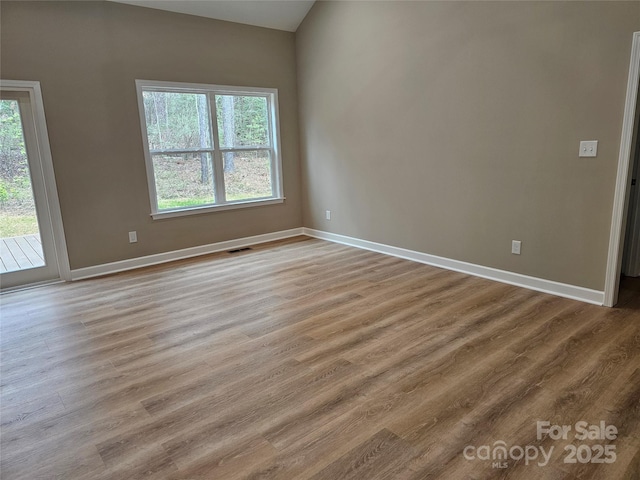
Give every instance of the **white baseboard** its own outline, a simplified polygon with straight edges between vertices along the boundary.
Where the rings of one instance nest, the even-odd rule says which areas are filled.
[[[71,270],[71,280],[77,280],[106,275],[133,269],[150,266],[197,256],[207,254],[214,253],[277,240],[303,235],[303,228],[297,228],[288,230],[242,238],[194,247],[157,254],[120,261],[83,268]]]
[[[85,279],[164,263],[222,251],[304,235],[372,251],[476,276],[500,282],[602,306],[604,302],[604,292],[492,268],[369,241],[332,233],[302,227],[293,229],[231,240],[115,262],[71,270],[71,280]]]
[[[520,274],[424,253],[374,242],[308,228],[303,228],[303,234],[313,237],[389,255],[484,278],[529,289],[602,306],[604,302],[604,292]]]

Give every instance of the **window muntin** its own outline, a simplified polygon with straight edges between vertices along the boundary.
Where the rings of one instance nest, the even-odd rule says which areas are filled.
[[[153,218],[193,213],[224,208],[235,208],[261,203],[282,202],[281,162],[278,147],[277,91],[273,89],[246,88],[144,81],[137,80],[137,87]]]

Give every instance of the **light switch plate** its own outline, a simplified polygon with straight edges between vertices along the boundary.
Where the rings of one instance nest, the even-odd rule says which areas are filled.
[[[580,146],[579,157],[597,157],[597,149],[598,143],[597,139],[592,141],[581,141]]]
[[[512,240],[512,249],[511,253],[516,255],[520,255],[521,253],[521,244],[522,242],[518,240]]]

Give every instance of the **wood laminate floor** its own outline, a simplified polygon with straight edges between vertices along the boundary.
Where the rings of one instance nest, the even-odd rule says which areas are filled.
[[[299,238],[265,245],[233,255],[225,253],[69,284],[58,284],[1,296],[1,427],[0,474],[3,480],[66,479],[363,479],[638,479],[640,468],[640,282],[625,281],[619,308],[607,309],[323,241]],[[566,440],[537,436],[536,421],[573,426],[579,421],[616,426],[617,439],[578,441],[573,428]],[[491,460],[466,459],[463,454],[482,456],[483,446],[506,446],[515,458],[527,447],[532,460],[508,458],[506,468],[496,468]],[[615,446],[615,463],[564,463],[572,444],[584,459],[598,457],[598,444]],[[552,455],[546,466],[540,466],[541,448]]]

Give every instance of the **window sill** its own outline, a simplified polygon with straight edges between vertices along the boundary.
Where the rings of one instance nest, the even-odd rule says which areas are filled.
[[[272,198],[261,200],[254,200],[223,204],[221,205],[209,205],[205,206],[171,210],[167,210],[151,213],[151,217],[155,220],[183,216],[208,213],[227,210],[237,209],[271,205],[283,203],[286,197],[281,198]]]

